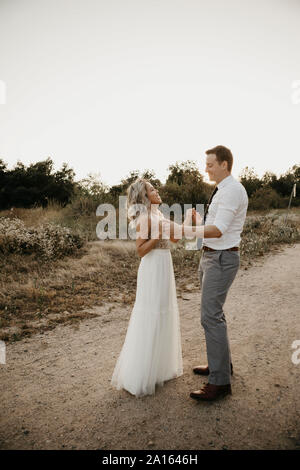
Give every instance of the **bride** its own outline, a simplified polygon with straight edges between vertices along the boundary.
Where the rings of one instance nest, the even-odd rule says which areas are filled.
[[[170,252],[169,241],[166,234],[169,229],[169,238],[173,243],[177,242],[178,227],[181,234],[184,227],[190,228],[189,237],[184,233],[187,238],[195,237],[194,227],[186,227],[192,224],[192,210],[188,211],[183,226],[179,226],[167,219],[163,215],[158,209],[158,205],[162,202],[158,192],[149,181],[138,179],[128,187],[128,215],[136,229],[136,250],[141,259],[138,271],[136,297],[123,346],[115,367],[111,381],[112,386],[119,390],[123,388],[137,397],[154,394],[156,385],[163,385],[165,381],[181,376],[183,372],[179,314],[172,258]],[[131,212],[138,205],[145,208],[135,220]],[[156,229],[156,238],[152,237]],[[173,229],[177,225],[177,232]]]

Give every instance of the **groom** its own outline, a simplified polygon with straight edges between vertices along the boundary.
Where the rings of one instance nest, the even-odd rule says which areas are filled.
[[[232,177],[231,172],[233,160],[231,151],[222,145],[206,151],[206,171],[210,180],[217,183],[204,213],[204,234],[202,252],[199,267],[200,282],[202,286],[201,291],[201,323],[205,332],[208,366],[196,366],[193,370],[195,374],[209,376],[209,381],[202,389],[190,393],[190,397],[199,400],[210,401],[231,393],[231,375],[233,371],[226,321],[223,308],[228,291],[237,273],[240,263],[239,245],[241,240],[240,236],[245,221],[248,204],[248,199],[246,191],[243,185]],[[199,223],[199,214],[193,212],[193,219],[195,223]]]

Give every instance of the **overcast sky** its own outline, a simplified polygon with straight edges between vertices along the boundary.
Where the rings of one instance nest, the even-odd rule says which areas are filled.
[[[233,174],[236,178],[244,166],[254,167],[260,176],[267,170],[280,174],[296,163],[300,163],[300,98],[295,100],[300,72],[300,0],[91,0],[0,0],[0,153],[11,169],[19,159],[26,165],[51,157],[57,171],[65,161],[75,170],[77,181],[91,173],[99,173],[106,184],[116,184],[133,169],[152,169],[164,182],[169,164],[189,159],[197,161],[204,173],[205,150],[218,144],[228,146],[234,154]],[[6,101],[2,90],[6,85]]]

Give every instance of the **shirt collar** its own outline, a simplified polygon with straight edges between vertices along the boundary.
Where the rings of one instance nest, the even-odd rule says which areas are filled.
[[[231,174],[226,177],[217,185],[218,189],[219,189],[226,186],[228,184],[234,179],[232,175]]]

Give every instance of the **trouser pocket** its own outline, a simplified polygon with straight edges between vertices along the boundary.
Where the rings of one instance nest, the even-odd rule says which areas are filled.
[[[198,274],[200,289],[202,288],[203,272],[202,261],[203,263],[203,253],[202,255],[199,262],[198,270]]]

